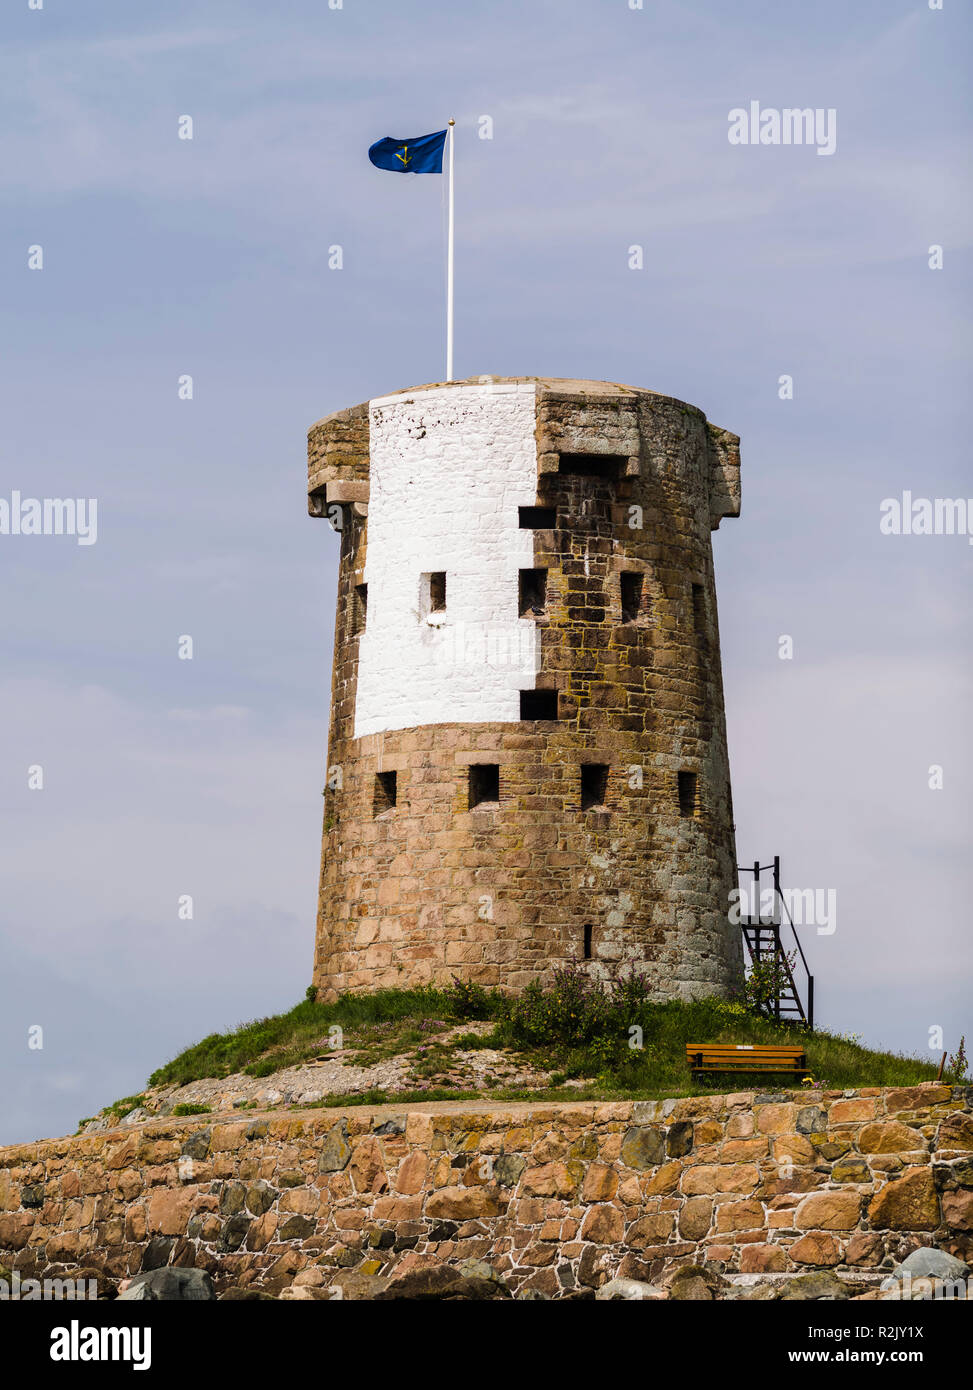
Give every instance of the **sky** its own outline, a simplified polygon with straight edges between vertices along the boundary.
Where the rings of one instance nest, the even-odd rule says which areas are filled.
[[[784,885],[836,893],[834,931],[802,930],[822,1026],[930,1060],[972,1038],[969,536],[883,534],[884,499],[972,497],[967,422],[970,298],[970,7],[959,0],[817,0],[502,0],[465,7],[433,0],[88,0],[9,1],[0,18],[0,276],[5,364],[0,385],[0,497],[97,498],[97,537],[0,534],[0,1144],[69,1132],[104,1104],[142,1089],[151,1070],[203,1035],[292,1006],[310,983],[330,686],[338,538],[305,510],[306,428],[326,413],[444,375],[445,180],[382,174],[365,157],[371,142],[456,126],[456,373],[604,378],[675,395],[741,436],[743,510],[713,535],[739,862],[781,856]],[[731,111],[832,110],[837,145],[730,144]]]

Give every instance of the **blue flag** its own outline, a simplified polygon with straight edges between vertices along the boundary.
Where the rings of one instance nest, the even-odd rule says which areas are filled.
[[[402,140],[386,137],[373,144],[368,151],[368,156],[373,165],[383,170],[413,173],[442,173],[443,153],[447,130],[437,132],[413,139]]]

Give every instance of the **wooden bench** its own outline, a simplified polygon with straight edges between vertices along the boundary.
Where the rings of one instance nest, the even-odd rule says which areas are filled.
[[[810,1074],[804,1049],[798,1046],[775,1046],[686,1043],[687,1062],[692,1076],[721,1073],[774,1073],[790,1075],[797,1079]]]

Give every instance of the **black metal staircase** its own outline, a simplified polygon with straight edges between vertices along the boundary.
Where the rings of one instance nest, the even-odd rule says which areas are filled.
[[[814,978],[810,971],[780,885],[780,857],[775,856],[772,864],[761,865],[757,861],[751,866],[738,866],[738,872],[753,874],[753,893],[750,904],[756,911],[741,917],[741,925],[751,964],[755,966],[769,965],[772,969],[776,986],[773,998],[767,1003],[768,1012],[777,1021],[788,1021],[797,1023],[813,1032],[814,1006]],[[760,917],[760,874],[771,869],[773,878],[773,911],[770,917]],[[796,946],[796,953],[789,952],[781,938],[782,912],[785,916]],[[805,974],[805,1004],[802,1000],[792,966],[797,964],[798,955]]]

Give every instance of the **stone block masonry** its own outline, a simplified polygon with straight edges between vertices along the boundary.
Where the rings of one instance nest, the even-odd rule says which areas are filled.
[[[84,1268],[115,1279],[164,1264],[207,1269],[220,1288],[255,1285],[276,1292],[295,1281],[337,1286],[353,1273],[396,1275],[423,1264],[484,1258],[518,1291],[529,1287],[554,1298],[622,1276],[658,1283],[681,1265],[704,1263],[720,1273],[796,1273],[824,1269],[880,1274],[921,1244],[937,1244],[970,1263],[973,1252],[973,1087],[927,1085],[842,1092],[743,1093],[653,1102],[488,1105],[474,1102],[432,1105],[402,1113],[391,1106],[166,1120],[0,1150],[0,1263],[32,1277]]]
[[[451,976],[516,991],[573,957],[604,978],[638,965],[658,999],[723,993],[743,975],[739,930],[726,921],[735,857],[711,539],[722,517],[739,514],[739,442],[687,404],[654,393],[602,382],[489,378],[398,393],[328,416],[309,432],[308,488],[310,512],[341,517],[341,544],[314,982],[327,1000],[342,991],[448,982]]]

